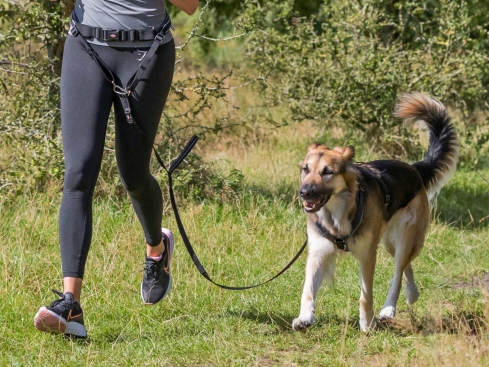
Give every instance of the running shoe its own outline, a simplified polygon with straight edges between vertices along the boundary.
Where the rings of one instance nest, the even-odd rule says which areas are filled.
[[[156,261],[151,257],[146,257],[144,272],[145,272],[143,280],[141,284],[141,296],[145,304],[151,305],[156,303],[166,297],[170,290],[172,285],[172,279],[170,271],[170,264],[174,246],[174,238],[170,230],[162,227],[163,241],[165,250],[160,260]]]
[[[74,300],[73,294],[69,292],[62,293],[53,289],[54,293],[61,297],[53,302],[52,302],[50,306],[41,307],[35,316],[34,321],[34,326],[39,330],[45,332],[49,332],[57,334],[64,334],[69,336],[73,336],[81,338],[87,338],[87,333],[84,325],[83,316],[83,311],[78,302]]]

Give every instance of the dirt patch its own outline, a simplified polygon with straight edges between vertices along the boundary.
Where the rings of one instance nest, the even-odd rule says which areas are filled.
[[[467,281],[459,282],[455,284],[454,283],[454,288],[459,289],[481,288],[487,290],[489,290],[489,273],[488,273],[477,276],[474,276],[471,280]]]

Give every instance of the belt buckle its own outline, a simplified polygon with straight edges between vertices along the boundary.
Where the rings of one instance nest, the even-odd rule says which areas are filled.
[[[110,29],[102,29],[102,37],[104,41],[116,41],[120,40],[120,30]]]

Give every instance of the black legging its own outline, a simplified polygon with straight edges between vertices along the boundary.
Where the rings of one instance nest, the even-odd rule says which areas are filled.
[[[92,237],[92,198],[102,159],[107,125],[111,106],[114,105],[115,117],[115,147],[118,170],[123,184],[129,194],[136,213],[143,229],[147,243],[151,246],[156,246],[161,242],[162,202],[162,194],[159,185],[150,172],[149,164],[154,140],[173,77],[175,58],[175,46],[173,40],[159,47],[136,89],[131,95],[131,104],[133,117],[146,133],[146,138],[127,122],[120,101],[99,67],[80,44],[80,37],[67,36],[63,59],[61,82],[61,115],[63,144],[65,157],[65,169],[64,186],[60,210],[59,229],[63,276],[83,278],[86,261]],[[148,49],[133,49],[92,45],[95,51],[124,85],[137,69],[141,58]]]

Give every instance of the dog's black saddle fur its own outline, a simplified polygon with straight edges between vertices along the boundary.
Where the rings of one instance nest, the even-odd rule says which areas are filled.
[[[375,188],[380,192],[379,196],[385,198],[386,204],[384,207],[384,216],[387,221],[394,215],[397,210],[404,207],[416,196],[423,186],[422,180],[417,170],[412,166],[404,162],[393,160],[378,160],[366,163],[357,163],[357,167],[361,174],[365,186]]]

